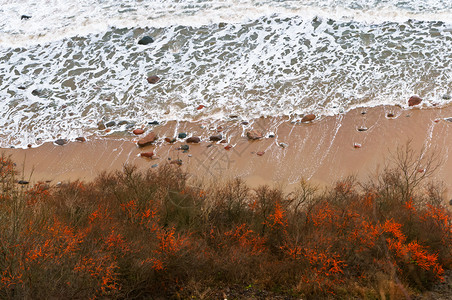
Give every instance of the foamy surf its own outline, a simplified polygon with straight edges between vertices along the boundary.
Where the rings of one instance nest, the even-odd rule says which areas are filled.
[[[411,94],[421,95],[425,105],[442,105],[450,101],[443,96],[451,93],[452,26],[450,22],[452,3],[443,1],[414,1],[409,3],[394,1],[333,1],[298,2],[242,1],[223,2],[203,1],[158,1],[142,3],[134,1],[105,1],[100,4],[89,2],[48,1],[41,3],[25,1],[4,3],[0,11],[8,17],[0,22],[0,121],[2,125],[0,146],[25,146],[59,138],[74,138],[80,134],[96,132],[98,121],[126,121],[130,124],[146,125],[148,121],[224,119],[233,114],[248,119],[264,116],[290,116],[294,121],[307,112],[325,115],[339,114],[354,108],[381,105],[405,105]],[[147,46],[136,45],[142,35],[151,35],[155,41]],[[159,75],[161,81],[151,86],[146,80],[147,75]],[[115,132],[127,130],[128,124],[112,128]],[[20,20],[21,13],[33,15],[29,20]],[[195,110],[200,103],[206,108]]]

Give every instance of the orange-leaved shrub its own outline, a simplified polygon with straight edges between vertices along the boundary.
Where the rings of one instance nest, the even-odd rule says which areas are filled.
[[[101,174],[94,182],[68,182],[58,186],[42,183],[28,186],[18,185],[16,168],[9,158],[3,156],[0,168],[0,299],[47,298],[91,299],[96,298],[220,298],[267,298],[349,299],[404,298],[430,288],[443,279],[452,262],[452,226],[450,213],[428,185],[425,191],[418,181],[415,187],[409,187],[395,169],[386,170],[376,181],[359,185],[351,176],[329,189],[321,190],[302,180],[296,190],[288,194],[279,189],[267,186],[251,189],[240,178],[210,186],[190,183],[186,174],[179,167],[167,164],[157,169],[140,172],[128,165],[121,171]]]

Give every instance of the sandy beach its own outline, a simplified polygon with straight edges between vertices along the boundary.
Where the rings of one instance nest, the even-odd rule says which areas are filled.
[[[121,169],[124,164],[133,164],[142,169],[150,168],[178,159],[182,161],[182,169],[188,171],[193,180],[222,180],[234,177],[242,177],[252,186],[263,184],[277,185],[287,190],[293,189],[302,178],[321,185],[329,184],[351,175],[365,181],[383,169],[396,149],[410,141],[414,151],[437,152],[442,161],[433,178],[445,183],[447,199],[452,195],[452,159],[449,155],[449,150],[452,145],[452,122],[445,120],[452,116],[452,107],[420,109],[404,109],[397,107],[383,107],[356,109],[342,115],[319,118],[309,123],[293,123],[284,118],[262,118],[250,121],[246,126],[241,119],[232,119],[226,122],[204,123],[171,122],[163,125],[148,126],[142,136],[129,135],[125,136],[88,137],[86,142],[71,141],[62,147],[49,142],[39,147],[27,149],[1,149],[5,154],[10,155],[24,173],[24,179],[32,181],[50,181],[54,183],[70,180],[92,180],[101,172]],[[202,141],[198,144],[190,144],[190,150],[185,152],[177,149],[186,142],[179,140],[173,145],[164,141],[165,137],[175,138],[179,132],[185,132],[190,136],[200,136]],[[154,145],[139,148],[135,142],[152,130],[160,137]],[[251,142],[246,136],[246,132],[252,129],[262,131],[264,138]],[[209,135],[222,134],[227,143],[209,142]],[[152,159],[141,157],[139,153],[152,151],[156,154]],[[228,145],[232,146],[228,151],[224,148]]]

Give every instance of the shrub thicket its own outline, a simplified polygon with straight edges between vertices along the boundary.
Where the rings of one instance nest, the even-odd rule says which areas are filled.
[[[2,155],[0,167],[0,299],[45,298],[85,299],[90,298],[179,298],[260,297],[274,298],[279,295],[284,297],[361,299],[400,298],[431,288],[434,283],[443,280],[445,269],[451,268],[451,215],[442,205],[436,189],[429,185],[424,189],[418,180],[423,175],[416,165],[399,165],[382,173],[369,183],[360,185],[352,178],[345,179],[330,189],[322,191],[302,181],[294,192],[285,195],[281,190],[264,186],[252,190],[239,178],[221,185],[191,186],[187,180],[187,175],[171,164],[142,173],[129,166],[120,172],[102,174],[94,182],[86,183],[77,181],[56,186],[40,183],[27,187],[17,185],[14,163]]]

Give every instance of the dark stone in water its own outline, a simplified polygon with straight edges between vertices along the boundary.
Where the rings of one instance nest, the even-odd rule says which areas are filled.
[[[125,125],[129,123],[128,121],[123,120],[119,122],[118,125],[119,126]]]
[[[40,94],[40,91],[35,89],[36,90],[34,90],[30,93],[34,96],[40,96],[41,92]]]
[[[87,140],[83,137],[77,137],[75,140],[82,142],[85,142]]]
[[[19,86],[18,89],[23,90],[27,89],[25,88],[27,87]]]
[[[108,122],[104,125],[107,127],[112,127],[116,125],[116,122],[115,121],[112,121]]]
[[[180,149],[185,151],[189,150],[189,145],[185,145],[187,144],[180,146]]]
[[[452,98],[452,96],[448,94],[446,94],[442,96],[442,99],[447,100],[451,100]]]
[[[97,123],[99,131],[100,130],[102,130],[106,129],[105,124],[101,121]]]
[[[20,181],[19,179],[18,184],[24,185],[29,184],[29,181],[21,180]]]
[[[160,79],[158,76],[152,75],[154,76],[149,76],[147,79],[148,83],[153,84],[157,83]]]
[[[187,134],[185,133],[179,133],[178,136],[179,139],[183,139],[187,137]]]
[[[396,116],[392,113],[388,113],[387,116],[388,118],[392,118]]]
[[[452,117],[448,117],[450,118],[445,118],[445,121],[450,122],[452,122]]]
[[[301,120],[301,122],[311,122],[317,117],[313,114],[307,114],[309,115],[305,115]]]
[[[413,96],[409,98],[408,103],[409,107],[419,105],[422,101],[423,100],[419,97],[417,96]]]
[[[57,139],[54,143],[58,145],[62,146],[66,144],[67,144],[68,141],[65,139]]]
[[[274,134],[271,134],[267,137],[272,138],[276,137],[275,136]]]
[[[183,153],[188,153],[190,151],[186,150],[183,150]]]
[[[24,15],[22,15],[21,18],[21,20],[27,20],[31,18],[32,18],[32,16]]]
[[[154,39],[152,37],[148,36],[145,36],[139,40],[138,43],[140,45],[147,45],[154,42]]]
[[[243,125],[247,125],[250,123],[246,121],[244,121],[240,123]]]
[[[157,121],[151,121],[147,123],[150,125],[159,125],[159,122]]]

